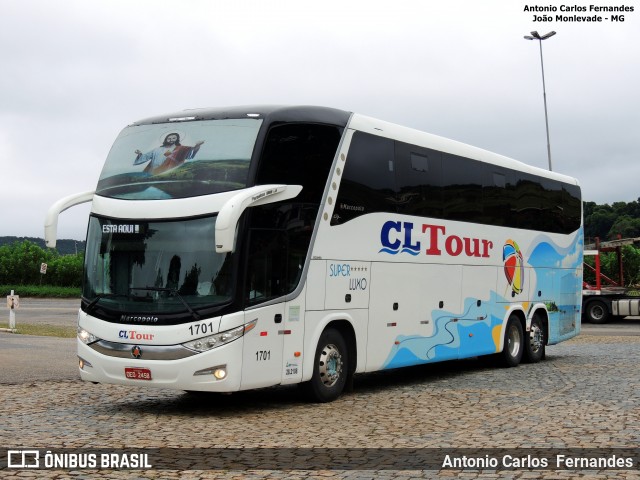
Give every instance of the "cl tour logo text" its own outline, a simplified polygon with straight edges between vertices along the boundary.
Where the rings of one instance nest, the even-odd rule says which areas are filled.
[[[490,258],[490,253],[494,246],[492,241],[486,239],[469,237],[462,237],[455,235],[447,235],[445,226],[439,225],[423,224],[416,229],[412,222],[388,221],[382,225],[380,239],[382,247],[378,252],[395,255],[401,253],[407,253],[416,257],[422,252],[427,255],[434,256],[440,256],[444,254],[454,257],[460,256]]]

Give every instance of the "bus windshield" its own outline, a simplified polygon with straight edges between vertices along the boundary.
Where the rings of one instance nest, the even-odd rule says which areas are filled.
[[[117,138],[107,158],[98,183],[96,193],[102,196],[124,199],[155,200],[191,197],[246,188],[251,157],[262,119],[226,119],[130,126],[124,129]]]
[[[230,254],[216,254],[214,245],[215,216],[189,220],[156,222],[111,220],[92,216],[89,221],[87,249],[85,257],[85,279],[83,289],[83,296],[89,310],[95,315],[101,312],[108,317],[123,314],[172,314],[185,313],[185,322],[199,317],[196,310],[225,304],[231,300],[233,292],[233,268]]]

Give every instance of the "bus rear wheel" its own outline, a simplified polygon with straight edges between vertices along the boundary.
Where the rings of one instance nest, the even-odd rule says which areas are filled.
[[[501,365],[508,368],[517,366],[521,361],[523,354],[523,348],[524,340],[522,324],[516,316],[512,315],[509,319],[505,331],[503,351],[499,354],[499,360]]]
[[[336,330],[331,328],[324,331],[320,337],[314,359],[313,375],[310,381],[302,385],[308,395],[313,401],[322,402],[329,402],[338,398],[342,392],[346,383],[348,372],[348,352],[346,343],[342,335]]]
[[[532,363],[536,363],[542,360],[545,355],[546,334],[543,323],[539,316],[535,315],[531,322],[530,331],[525,335],[524,348],[524,357],[527,362]]]

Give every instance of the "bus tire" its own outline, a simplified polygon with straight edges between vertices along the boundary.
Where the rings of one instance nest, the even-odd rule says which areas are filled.
[[[511,315],[507,323],[504,336],[504,344],[503,351],[499,354],[499,363],[504,367],[510,368],[518,366],[523,356],[524,344],[524,338],[522,325],[518,318],[514,315]]]
[[[323,403],[330,402],[338,398],[342,392],[345,386],[349,370],[348,359],[348,351],[346,343],[340,332],[330,327],[321,334],[315,353],[313,368],[313,374],[311,380],[303,385],[305,392],[310,399],[314,401]]]
[[[543,322],[539,316],[535,315],[532,320],[529,332],[525,333],[524,348],[524,360],[529,363],[536,363],[540,361],[545,357],[546,333]]]
[[[585,311],[585,315],[588,322],[595,324],[603,324],[609,322],[609,311],[606,304],[602,301],[598,300],[593,300],[587,304]]]

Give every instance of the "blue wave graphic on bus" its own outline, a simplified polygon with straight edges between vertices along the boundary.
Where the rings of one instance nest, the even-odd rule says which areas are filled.
[[[401,250],[400,248],[396,249],[395,250],[387,247],[380,249],[378,253],[387,253],[392,255],[396,255],[399,253],[407,253],[413,256],[416,256],[420,254],[420,250],[419,247],[415,249],[414,249],[407,247],[403,247]]]
[[[418,335],[401,335],[396,338],[396,342],[383,366],[386,369],[396,368],[406,366],[493,353],[497,350],[496,338],[494,334],[496,327],[501,327],[504,308],[499,304],[505,300],[492,292],[491,298],[485,303],[485,307],[477,305],[477,299],[466,298],[464,311],[460,313],[448,312],[439,310],[431,312],[435,327],[432,336],[426,337]],[[486,306],[492,311],[487,313]]]
[[[545,235],[543,234],[538,236],[528,256],[528,262],[536,273],[536,291],[545,292],[545,298],[553,291],[553,305],[547,305],[551,308],[549,322],[549,343],[556,343],[572,336],[579,330],[579,322],[575,322],[579,315],[581,304],[581,275],[576,273],[583,260],[583,235],[579,234],[570,245],[561,248]],[[551,264],[555,268],[543,268]]]
[[[386,369],[495,353],[499,347],[503,334],[502,330],[505,313],[513,303],[521,304],[527,315],[535,304],[545,303],[548,314],[548,326],[549,344],[554,344],[574,336],[581,330],[578,321],[581,302],[580,293],[581,274],[579,268],[583,258],[583,237],[580,231],[569,246],[559,246],[548,236],[543,234],[536,237],[526,256],[534,292],[540,292],[537,297],[521,303],[501,295],[494,291],[488,292],[490,298],[478,303],[476,298],[465,298],[463,309],[459,312],[436,310],[430,312],[434,327],[430,336],[414,335],[397,335],[382,368]]]
[[[574,268],[582,264],[583,259],[582,254],[584,248],[583,235],[578,235],[570,245],[564,248],[557,245],[546,235],[542,234],[535,238],[532,249],[527,253],[529,265],[535,268],[547,265],[552,265],[556,268]]]

